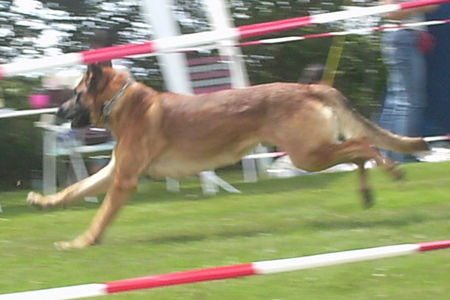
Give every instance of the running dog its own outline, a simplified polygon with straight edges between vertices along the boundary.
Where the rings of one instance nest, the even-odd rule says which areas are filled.
[[[362,197],[366,207],[372,205],[372,198],[364,167],[365,162],[372,159],[381,167],[396,178],[401,175],[392,162],[383,158],[374,146],[408,154],[429,149],[424,139],[398,136],[377,126],[351,109],[343,95],[331,86],[316,84],[274,83],[193,96],[158,91],[133,80],[128,72],[119,72],[108,66],[92,64],[75,90],[75,96],[60,108],[58,115],[71,120],[74,127],[86,126],[90,123],[109,128],[115,136],[117,143],[109,164],[97,173],[55,194],[44,196],[34,192],[28,194],[28,203],[45,207],[70,204],[85,197],[107,192],[106,196],[89,229],[72,241],[56,243],[60,249],[82,248],[99,242],[105,230],[137,187],[139,177],[143,172],[155,177],[183,177],[235,163],[260,142],[276,145],[288,154],[296,167],[309,171],[319,171],[341,163],[355,163],[358,167]]]

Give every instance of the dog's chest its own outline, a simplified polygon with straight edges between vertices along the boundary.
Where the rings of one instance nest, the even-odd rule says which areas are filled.
[[[178,147],[173,147],[170,151],[166,151],[153,159],[147,167],[147,173],[153,177],[157,177],[162,178],[166,177],[177,178],[188,176],[196,175],[202,171],[211,170],[238,162],[244,154],[248,153],[257,143],[257,141],[251,140],[244,140],[237,143],[230,143],[226,145],[220,145],[216,147],[198,147],[194,145],[189,149]]]
[[[147,167],[147,173],[153,177],[160,178],[168,177],[173,178],[178,178],[195,175],[205,170],[211,170],[221,166],[233,163],[239,159],[232,155],[228,154],[221,154],[213,156],[215,157],[204,158],[200,160],[189,158],[182,155],[164,155],[157,158]]]

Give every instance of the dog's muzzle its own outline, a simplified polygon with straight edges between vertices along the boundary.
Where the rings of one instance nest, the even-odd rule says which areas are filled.
[[[61,120],[71,120],[71,128],[82,128],[91,125],[90,113],[88,109],[79,101],[78,102],[75,96],[62,104],[59,108],[56,114],[56,117]]]

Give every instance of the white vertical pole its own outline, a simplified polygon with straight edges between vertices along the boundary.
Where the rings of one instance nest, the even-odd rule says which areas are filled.
[[[244,182],[251,183],[249,182],[253,183],[258,181],[258,176],[256,166],[255,159],[248,159],[244,158],[241,160],[242,164],[243,172]]]
[[[57,189],[56,174],[56,153],[55,153],[57,145],[56,144],[56,133],[50,130],[44,129],[43,138],[43,193],[46,195],[56,193]]]
[[[171,8],[173,4],[171,0],[143,0],[142,9],[144,18],[152,27],[154,31],[154,37],[158,39],[176,36],[180,36],[180,31],[172,12]],[[158,61],[160,66],[167,89],[172,92],[187,94],[192,94],[192,89],[187,71],[188,69],[185,54],[179,53],[162,53],[157,56]],[[174,193],[180,191],[180,186],[178,181],[170,178],[166,178],[166,189]]]
[[[224,40],[217,42],[220,55],[228,58],[232,87],[235,88],[241,88],[249,85],[249,81],[246,69],[245,64],[242,58],[241,48],[233,46],[239,41],[235,37],[234,39]],[[209,21],[212,25],[212,30],[230,29],[235,27],[234,26],[229,10],[226,4],[227,0],[203,0],[203,4],[207,12]],[[244,180],[247,182],[257,182],[256,172],[257,166],[260,173],[264,173],[271,162],[271,158],[262,158],[264,159],[259,159],[243,161]],[[259,144],[254,151],[257,153],[266,153],[267,149]]]
[[[69,154],[69,158],[74,172],[76,177],[77,181],[80,181],[90,176],[89,175],[89,174],[81,153],[74,151],[74,145],[70,146],[69,146],[71,150]],[[85,201],[94,203],[98,203],[98,201],[97,197],[91,196],[93,197],[85,197]]]
[[[240,49],[233,46],[237,41],[237,37],[232,40],[222,40],[217,42],[217,47],[221,56],[227,58],[229,66],[231,83],[233,88],[240,88],[248,86],[248,80],[245,65],[242,60]],[[230,29],[234,27],[231,21],[231,16],[230,16],[223,0],[203,0],[203,5],[207,12],[208,20],[212,27],[212,30],[221,30]],[[216,175],[212,170],[211,172],[204,172],[201,176],[203,179],[203,189],[206,194],[213,194],[217,192],[218,186],[231,193],[239,193],[241,192]]]
[[[152,27],[154,31],[154,37],[158,39],[176,36],[180,36],[180,31],[173,16],[171,8],[173,5],[172,0],[144,0],[142,8],[144,18]],[[191,94],[192,90],[187,70],[188,70],[185,55],[181,53],[164,53],[158,55],[157,58],[163,74],[165,84],[168,90],[172,92],[187,94]]]
[[[240,88],[248,86],[249,82],[245,65],[242,59],[242,54],[240,48],[233,46],[238,42],[237,38],[227,40],[218,41],[218,48],[220,55],[229,58],[229,67],[231,75],[231,79],[232,87],[236,88]],[[229,29],[234,27],[228,8],[225,3],[226,0],[203,0],[203,5],[207,12],[209,22],[212,26],[212,30],[218,30]]]
[[[173,5],[172,0],[145,0],[143,3],[143,9],[144,17],[154,30],[155,38],[159,39],[176,36],[180,36],[180,31],[172,12],[171,8]],[[179,53],[164,53],[157,56],[168,91],[185,94],[192,94],[192,88],[190,79],[188,73],[188,68],[185,54]],[[216,182],[211,180],[211,174],[216,174],[212,170],[200,175],[203,191],[207,194],[215,194],[218,190]],[[178,181],[174,179],[166,178],[166,186],[169,191],[176,192],[180,190],[180,186]]]

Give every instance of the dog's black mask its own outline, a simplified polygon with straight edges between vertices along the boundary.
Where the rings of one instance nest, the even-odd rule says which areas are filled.
[[[82,128],[91,125],[90,113],[88,109],[84,106],[81,100],[81,93],[76,93],[74,96],[62,104],[59,108],[56,114],[57,118],[67,120],[71,120],[71,128]]]

